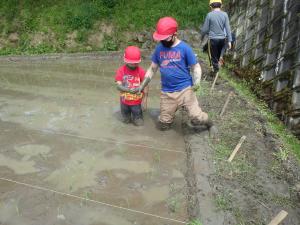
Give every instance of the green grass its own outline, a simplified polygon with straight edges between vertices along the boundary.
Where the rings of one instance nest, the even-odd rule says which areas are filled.
[[[205,97],[211,94],[208,92],[210,91],[211,83],[207,81],[202,81],[199,90],[197,90],[197,95],[198,95],[202,97]]]
[[[192,220],[194,221],[190,221],[187,225],[204,225],[198,220]]]
[[[236,143],[229,141],[222,137],[224,140],[221,141],[217,143],[211,144],[215,150],[216,171],[217,176],[224,177],[228,179],[238,179],[243,182],[246,183],[251,180],[252,180],[255,173],[255,167],[249,162],[245,156],[245,153],[240,154],[237,156],[235,158],[231,163],[228,163],[227,160],[232,152],[234,148]]]
[[[191,27],[198,28],[203,21],[205,16],[209,9],[208,6],[207,1],[187,0],[188,1],[176,0],[169,0],[165,1],[155,0],[137,0],[127,1],[123,0],[118,2],[120,3],[115,6],[115,15],[112,20],[118,25],[120,29],[140,30],[145,28],[149,28],[153,29],[158,19],[164,16],[171,16],[175,17],[178,21],[181,28]]]
[[[223,211],[230,210],[232,209],[232,194],[230,193],[224,193],[226,192],[218,194],[215,198],[215,203],[219,210],[225,210]]]
[[[269,197],[274,204],[278,204],[277,205],[282,207],[286,207],[288,206],[294,208],[292,207],[297,207],[293,201],[292,201],[290,197],[284,196],[273,194],[269,196]]]
[[[10,33],[18,32],[20,40],[17,46],[10,44],[6,44],[0,51],[0,55],[19,54],[37,54],[55,52],[86,51],[84,47],[88,46],[87,38],[90,33],[98,29],[95,25],[101,21],[114,26],[114,31],[111,37],[105,37],[104,43],[104,47],[100,49],[93,47],[93,50],[118,50],[120,46],[119,43],[124,41],[124,32],[154,31],[156,23],[158,19],[164,16],[173,16],[178,20],[180,29],[187,28],[198,28],[203,21],[209,9],[206,1],[189,0],[185,1],[179,0],[168,0],[164,1],[154,0],[133,0],[129,1],[123,0],[66,0],[62,1],[58,0],[8,0],[0,2],[0,39],[7,39]],[[34,47],[30,46],[30,39],[36,32],[42,32],[46,34],[54,34],[54,39],[47,42],[40,46]],[[76,40],[81,46],[69,51],[66,47],[67,34],[77,30],[78,34]]]
[[[289,155],[289,151],[288,149],[284,149],[280,148],[278,152],[274,153],[273,153],[276,157],[277,159],[281,161],[285,161],[287,160]]]

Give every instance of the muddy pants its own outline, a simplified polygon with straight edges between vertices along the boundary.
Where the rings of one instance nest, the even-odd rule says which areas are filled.
[[[203,121],[207,121],[208,117],[207,113],[203,112],[199,106],[197,98],[194,92],[191,87],[190,87],[178,92],[167,93],[165,92],[161,92],[160,103],[160,112],[159,121],[162,123],[170,124],[173,122],[176,111],[181,107],[185,107],[187,110],[190,118],[192,119],[196,119],[201,122]]]
[[[134,121],[138,119],[143,119],[143,114],[141,104],[137,105],[129,105],[123,104],[121,101],[121,112],[124,122],[128,122],[132,120]]]

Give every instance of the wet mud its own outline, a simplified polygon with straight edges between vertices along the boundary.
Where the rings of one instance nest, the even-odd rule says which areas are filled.
[[[122,57],[116,53],[110,55],[57,55],[41,57],[18,57],[0,58],[0,220],[2,224],[24,225],[59,224],[116,225],[114,224],[159,225],[183,224],[193,219],[199,219],[204,225],[267,224],[282,208],[290,214],[282,224],[296,225],[300,224],[299,197],[299,165],[291,158],[282,163],[276,156],[281,146],[270,130],[255,106],[246,101],[236,93],[222,120],[218,117],[228,93],[234,90],[223,80],[218,81],[214,95],[205,94],[200,97],[200,104],[215,122],[219,130],[218,139],[210,139],[207,131],[197,132],[187,126],[187,114],[181,110],[177,113],[175,124],[171,131],[161,132],[156,129],[156,122],[159,111],[159,99],[160,89],[159,74],[151,83],[144,128],[121,123],[118,93],[115,88],[113,78],[115,70],[121,65]],[[242,135],[247,135],[247,140],[236,157],[233,164],[228,164],[226,159]],[[203,81],[202,88],[207,90],[211,82]],[[144,67],[150,64],[145,62]]]
[[[151,84],[144,127],[123,124],[120,119],[118,92],[114,85],[114,73],[121,64],[120,56],[108,57],[89,57],[75,56],[62,58],[0,58],[0,139],[1,143],[0,158],[0,194],[0,223],[5,224],[112,224],[180,224],[188,220],[186,195],[187,191],[185,180],[185,151],[180,122],[176,124],[172,130],[163,133],[156,130],[156,121],[159,111],[159,81],[158,76]],[[76,195],[82,199],[72,198]]]

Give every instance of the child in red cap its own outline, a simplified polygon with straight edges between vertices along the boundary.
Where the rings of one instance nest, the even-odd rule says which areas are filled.
[[[144,92],[139,92],[139,88],[145,76],[145,72],[143,68],[138,65],[141,61],[141,56],[140,49],[135,46],[130,46],[125,49],[124,60],[125,64],[119,68],[116,72],[115,79],[117,86],[117,88],[120,92],[120,104],[122,117],[124,123],[128,123],[132,122],[135,126],[142,126],[144,123],[143,118],[142,107],[142,103],[144,95]]]

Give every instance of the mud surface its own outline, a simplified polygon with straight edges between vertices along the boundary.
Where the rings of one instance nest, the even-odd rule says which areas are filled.
[[[101,224],[105,225],[128,224],[179,224],[189,219],[187,211],[185,171],[185,149],[180,122],[173,129],[164,133],[157,131],[155,126],[159,105],[159,77],[151,83],[148,110],[145,114],[145,127],[138,127],[123,124],[120,120],[118,93],[115,88],[113,76],[121,61],[121,57],[80,57],[29,58],[1,58],[0,63],[0,141],[1,145],[0,154],[0,224],[39,224]],[[77,196],[83,199],[79,199],[71,196]]]

